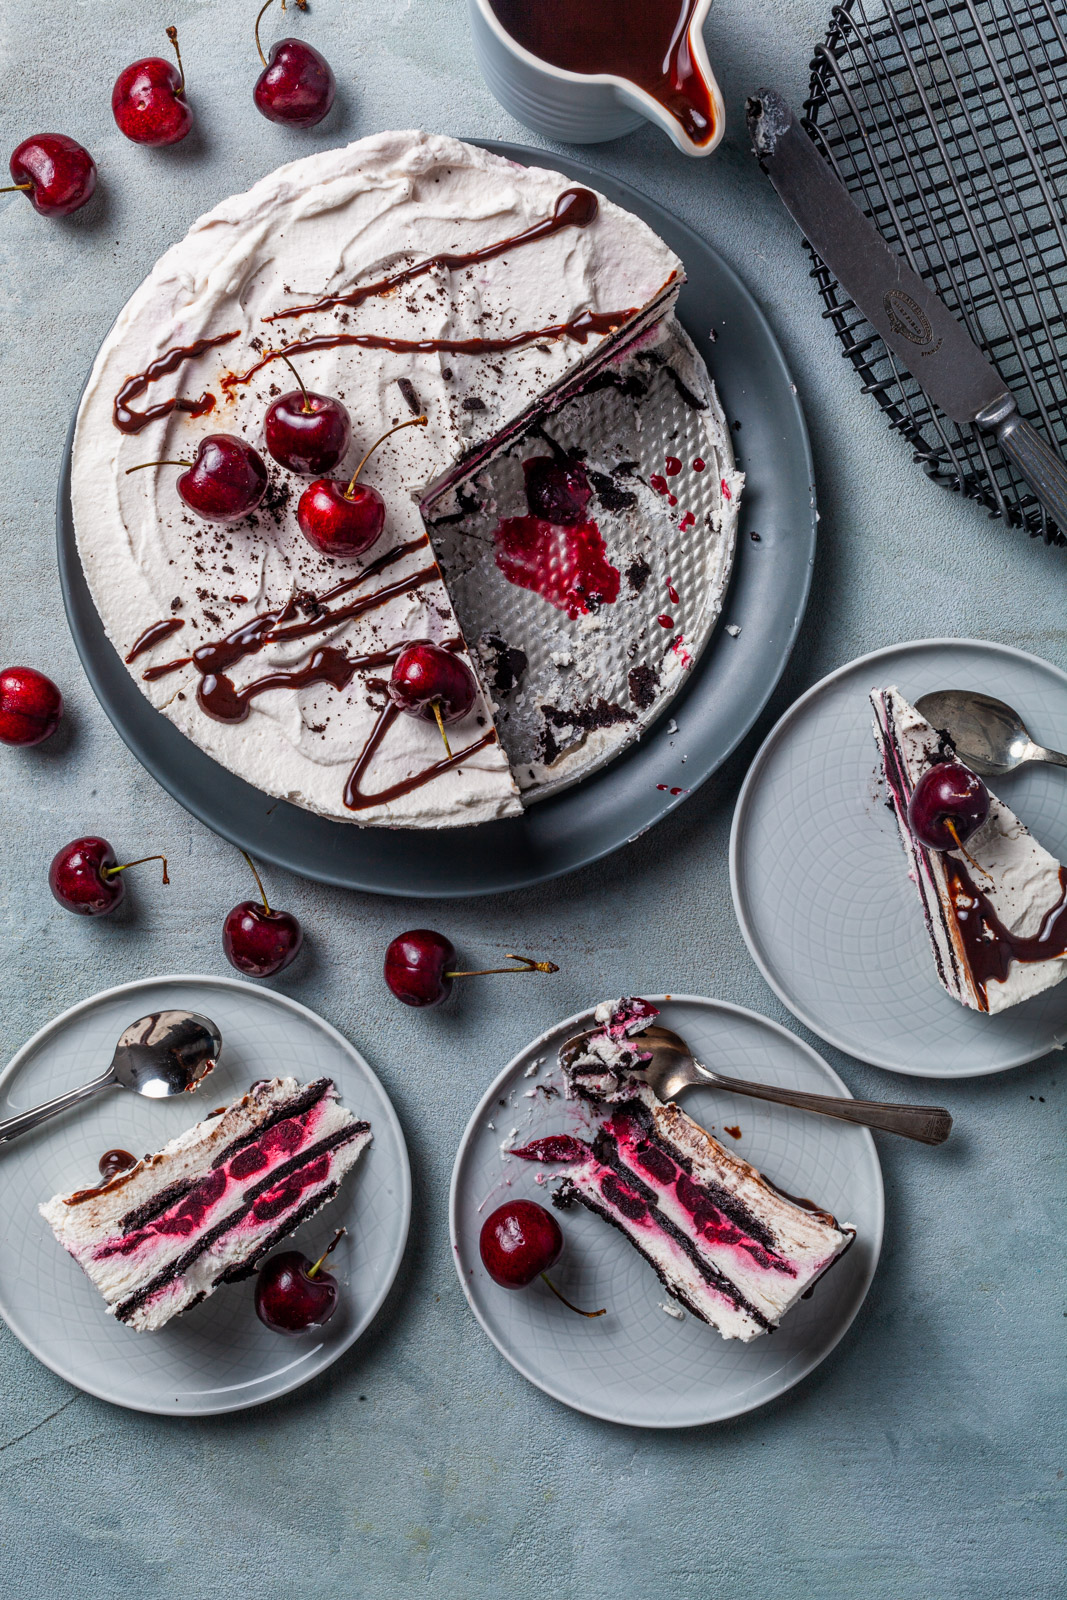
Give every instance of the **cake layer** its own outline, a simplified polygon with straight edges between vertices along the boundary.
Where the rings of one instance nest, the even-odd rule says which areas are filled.
[[[656,1021],[660,1011],[651,1003],[638,997],[626,997],[601,1003],[594,1011],[595,1026],[576,1053],[561,1061],[568,1098],[581,1098],[596,1102],[609,1102],[619,1097],[628,1098],[632,1091],[631,1074],[640,1069],[650,1056],[630,1040]]]
[[[871,691],[876,733],[888,794],[912,877],[920,896],[939,981],[951,996],[969,1008],[994,1014],[1042,992],[1067,978],[1067,869],[1035,840],[1018,817],[990,791],[988,819],[966,842],[966,851],[928,851],[912,834],[906,813],[913,788],[930,765],[958,757],[950,743],[893,687]]]
[[[485,694],[449,733],[454,758],[444,759],[434,723],[394,714],[383,684],[401,646],[419,638],[446,644],[472,666],[420,514],[420,499],[473,468],[505,436],[667,315],[683,275],[677,257],[637,218],[548,171],[528,169],[443,136],[389,132],[289,164],[208,213],[167,253],[121,313],[98,356],[78,414],[71,492],[81,561],[107,633],[151,702],[215,759],[260,789],[340,820],[386,826],[464,825],[515,813],[521,807]],[[237,432],[263,451],[263,418],[273,397],[294,385],[283,352],[311,390],[341,398],[353,418],[352,445],[336,476],[344,480],[377,437],[418,410],[429,420],[386,441],[364,474],[386,501],[385,533],[365,560],[324,557],[301,536],[294,512],[305,482],[270,462],[271,486],[258,512],[241,524],[215,525],[190,516],[178,497],[174,467],[154,466],[127,476],[131,466],[190,457],[208,432]]]
[[[325,1078],[303,1085],[292,1077],[262,1081],[231,1106],[210,1117],[100,1187],[57,1196],[39,1208],[55,1234],[101,1292],[111,1313],[140,1331],[157,1328],[224,1282],[251,1272],[260,1256],[336,1193],[339,1182],[371,1140],[370,1127],[340,1104],[332,1081]]]

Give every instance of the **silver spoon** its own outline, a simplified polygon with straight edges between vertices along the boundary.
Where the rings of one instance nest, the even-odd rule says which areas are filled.
[[[1012,707],[993,697],[975,691],[956,690],[930,693],[916,700],[916,708],[938,731],[947,734],[962,761],[983,777],[1000,777],[1029,761],[1067,767],[1067,755],[1037,745],[1032,739],[1020,716]]]
[[[697,1062],[683,1039],[672,1031],[654,1024],[627,1041],[641,1049],[651,1051],[652,1059],[633,1075],[642,1079],[662,1101],[671,1100],[688,1087],[699,1085],[715,1087],[755,1098],[786,1105],[897,1134],[929,1144],[940,1144],[948,1138],[953,1123],[950,1113],[942,1108],[896,1103],[869,1102],[775,1087],[732,1078],[711,1070]],[[559,1061],[564,1067],[597,1029],[573,1037],[559,1048]]]
[[[127,1027],[120,1036],[110,1066],[102,1076],[51,1101],[0,1122],[0,1144],[34,1128],[46,1119],[106,1089],[124,1088],[156,1100],[194,1090],[215,1065],[223,1043],[216,1025],[205,1017],[185,1010],[167,1010],[143,1017]]]

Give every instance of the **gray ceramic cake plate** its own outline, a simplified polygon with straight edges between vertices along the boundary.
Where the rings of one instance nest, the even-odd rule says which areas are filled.
[[[404,1252],[411,1210],[411,1176],[402,1130],[383,1086],[358,1050],[327,1022],[288,996],[229,977],[181,975],[134,981],[90,997],[53,1019],[22,1047],[0,1076],[0,1116],[11,1115],[84,1082],[110,1055],[116,1039],[129,1021],[167,1007],[191,1008],[214,1019],[224,1039],[218,1066],[196,1094],[160,1101],[129,1094],[100,1096],[0,1148],[0,1316],[31,1353],[69,1383],[112,1404],[161,1415],[204,1416],[240,1410],[285,1395],[324,1371],[348,1351],[376,1318],[394,1281]],[[373,1141],[331,1204],[292,1234],[293,1248],[317,1254],[341,1224],[349,1231],[330,1263],[343,1287],[339,1309],[324,1327],[290,1339],[267,1330],[255,1316],[252,1281],[230,1284],[153,1334],[136,1333],[106,1314],[105,1304],[79,1267],[56,1242],[36,1206],[53,1195],[96,1181],[97,1161],[107,1148],[152,1152],[264,1076],[333,1077],[343,1104],[371,1123]]]
[[[784,1394],[822,1362],[842,1339],[863,1303],[879,1260],[884,1224],[884,1193],[876,1145],[868,1129],[703,1087],[686,1093],[683,1107],[695,1120],[789,1193],[811,1197],[858,1230],[855,1243],[773,1333],[748,1343],[729,1341],[669,1300],[655,1274],[620,1233],[576,1205],[561,1216],[566,1248],[551,1276],[574,1305],[607,1312],[590,1321],[570,1314],[539,1282],[519,1293],[500,1288],[489,1279],[479,1257],[479,1235],[485,1219],[510,1197],[550,1203],[552,1168],[537,1168],[508,1154],[509,1149],[554,1132],[588,1132],[582,1105],[558,1097],[561,1079],[555,1056],[561,1042],[592,1023],[591,1010],[562,1021],[522,1050],[486,1090],[467,1125],[454,1165],[450,1201],[450,1225],[454,1264],[473,1315],[502,1355],[528,1380],[567,1406],[608,1421],[645,1428],[683,1428],[739,1416]],[[733,1075],[845,1097],[850,1090],[813,1049],[780,1025],[737,1005],[691,996],[649,997],[700,1058]]]
[[[148,771],[175,799],[214,831],[265,860],[321,882],[389,894],[441,899],[495,893],[546,881],[606,856],[660,820],[719,767],[747,733],[766,704],[788,660],[805,608],[816,539],[812,459],[801,408],[777,341],[751,293],[705,240],[633,188],[581,162],[513,144],[487,143],[487,148],[526,164],[549,167],[596,188],[646,221],[684,261],[688,277],[678,303],[678,314],[713,375],[729,421],[741,424],[734,436],[739,465],[747,474],[734,573],[722,617],[738,634],[720,626],[670,710],[636,746],[574,788],[542,801],[519,818],[436,832],[431,867],[406,830],[365,829],[327,819],[266,795],[230,773],[190,742],[146,700],[107,638],[90,595],[77,553],[70,502],[71,434],[64,455],[58,493],[58,556],[64,603],[76,646],[92,687],[119,734]]]

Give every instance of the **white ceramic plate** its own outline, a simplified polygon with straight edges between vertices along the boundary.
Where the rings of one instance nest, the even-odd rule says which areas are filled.
[[[731,840],[731,876],[735,910],[748,947],[768,983],[799,1020],[834,1046],[875,1065],[906,1074],[946,1078],[986,1075],[1036,1058],[1067,1041],[1067,983],[993,1017],[968,1010],[948,996],[937,981],[918,894],[909,877],[895,822],[885,803],[867,693],[875,686],[895,685],[911,701],[933,690],[971,687],[1013,704],[1040,743],[1067,748],[1067,675],[1042,660],[1009,647],[981,641],[934,640],[907,643],[867,655],[830,674],[798,700],[771,731],[750,769],[737,802]],[[1067,861],[1067,774],[1056,768],[1031,766],[992,784],[1047,849]]]
[[[231,978],[179,976],[127,983],[86,1000],[52,1021],[22,1048],[0,1077],[0,1115],[10,1116],[88,1080],[105,1068],[122,1028],[140,1016],[169,1007],[194,1009],[216,1021],[224,1041],[219,1064],[194,1096],[160,1102],[117,1091],[102,1095],[0,1148],[0,1314],[31,1353],[71,1384],[115,1404],[159,1414],[206,1415],[242,1409],[293,1390],[334,1362],[370,1324],[392,1284],[403,1253],[410,1215],[410,1172],[401,1128],[383,1088],[361,1055],[332,1027],[293,999]],[[40,1200],[97,1181],[97,1159],[109,1148],[151,1152],[262,1077],[288,1074],[305,1081],[326,1074],[335,1080],[343,1104],[370,1121],[374,1139],[332,1203],[291,1236],[297,1248],[321,1250],[338,1225],[350,1230],[331,1260],[343,1287],[340,1306],[323,1330],[294,1338],[278,1335],[260,1324],[253,1307],[253,1279],[227,1286],[156,1333],[135,1333],[106,1314],[103,1300],[36,1211]]]
[[[689,1313],[679,1321],[662,1309],[673,1305],[652,1270],[617,1231],[577,1206],[560,1216],[567,1246],[551,1278],[576,1305],[608,1313],[591,1321],[571,1314],[539,1281],[522,1292],[504,1290],[492,1282],[481,1263],[478,1246],[481,1225],[492,1210],[514,1195],[547,1203],[552,1184],[537,1185],[538,1168],[501,1151],[511,1135],[516,1145],[557,1130],[584,1132],[588,1108],[542,1091],[562,1086],[556,1056],[559,1044],[592,1021],[590,1010],[562,1022],[523,1050],[490,1086],[469,1122],[455,1161],[450,1202],[450,1224],[455,1266],[474,1315],[499,1350],[520,1373],[547,1393],[580,1411],[609,1421],[643,1427],[681,1427],[721,1420],[750,1410],[786,1392],[822,1361],[844,1335],[864,1300],[880,1254],[884,1211],[882,1177],[873,1139],[868,1130],[711,1089],[690,1089],[683,1098],[685,1111],[788,1191],[812,1198],[858,1228],[857,1241],[775,1331],[748,1344],[726,1340]],[[665,1024],[682,1034],[700,1058],[742,1078],[848,1096],[845,1085],[813,1050],[777,1024],[735,1005],[690,996],[654,997]]]

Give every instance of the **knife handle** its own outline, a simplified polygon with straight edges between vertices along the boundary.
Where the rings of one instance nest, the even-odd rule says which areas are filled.
[[[999,402],[976,417],[979,426],[993,429],[1002,452],[1024,477],[1048,514],[1061,532],[1067,534],[1067,463],[1019,413],[1012,398],[1008,397],[1008,402]]]

